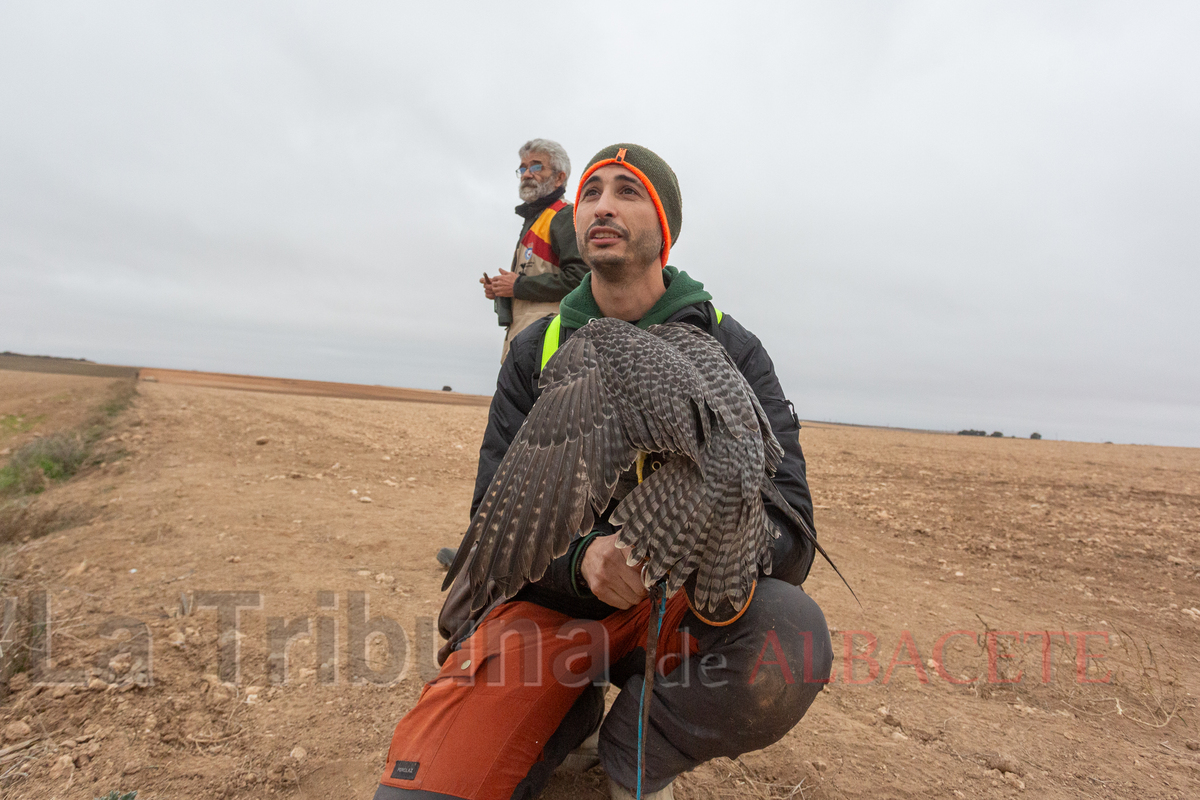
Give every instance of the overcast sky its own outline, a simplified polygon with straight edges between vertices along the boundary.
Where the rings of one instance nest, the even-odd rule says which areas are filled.
[[[5,3],[0,6],[0,349],[117,363],[491,393],[503,335],[476,279],[509,264],[517,237],[516,150],[528,137],[553,137],[569,149],[577,175],[595,150],[617,141],[638,141],[663,155],[680,177],[685,216],[671,262],[707,284],[718,306],[761,336],[802,418],[937,429],[979,428],[1022,436],[1200,446],[1200,6],[1193,2],[838,2],[820,3],[182,3]]]

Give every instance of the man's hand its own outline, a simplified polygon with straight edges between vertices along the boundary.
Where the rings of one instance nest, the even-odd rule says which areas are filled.
[[[635,605],[648,594],[641,581],[641,566],[629,566],[626,562],[627,551],[616,547],[617,535],[596,536],[588,546],[584,554],[580,570],[590,589],[602,602],[619,609],[626,609]]]
[[[517,273],[507,271],[501,268],[498,277],[481,279],[481,283],[484,283],[485,293],[489,299],[493,299],[497,297],[513,297],[513,288],[518,277]]]

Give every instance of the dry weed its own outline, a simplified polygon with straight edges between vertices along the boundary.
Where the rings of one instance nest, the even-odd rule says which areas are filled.
[[[1122,630],[1114,638],[1121,654],[1109,653],[1108,666],[1093,668],[1101,675],[1091,675],[1089,679],[1098,680],[1106,671],[1109,677],[1105,683],[1083,684],[1074,682],[1060,686],[1061,701],[1076,713],[1091,717],[1117,716],[1149,728],[1163,728],[1179,717],[1182,710],[1178,686],[1181,674],[1173,656],[1167,647]]]
[[[719,758],[707,763],[701,771],[681,775],[677,782],[681,795],[698,800],[743,800],[748,797],[757,800],[804,800],[815,785],[806,777],[796,782],[766,775],[739,757],[735,759]]]
[[[80,505],[59,505],[42,502],[29,498],[20,498],[0,506],[0,545],[31,540],[59,531],[79,526],[91,520],[97,511],[93,507]]]

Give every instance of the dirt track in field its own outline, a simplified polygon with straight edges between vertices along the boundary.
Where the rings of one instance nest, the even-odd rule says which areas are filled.
[[[114,789],[139,790],[139,798],[370,798],[393,725],[417,697],[432,643],[420,634],[440,605],[437,547],[456,544],[464,527],[486,407],[262,393],[168,383],[140,382],[138,398],[99,448],[105,463],[35,498],[33,509],[77,508],[87,523],[3,549],[1,595],[20,597],[22,615],[39,589],[50,594],[51,669],[91,680],[94,688],[38,686],[18,677],[0,704],[0,727],[22,735],[0,746],[0,788],[5,798],[92,798]],[[679,779],[677,798],[1003,797],[1200,797],[1200,746],[1195,703],[1200,687],[1200,450],[964,437],[813,424],[802,430],[821,538],[863,599],[861,611],[828,568],[818,563],[806,585],[835,628],[836,677],[798,727],[766,751],[715,762]],[[112,379],[0,371],[0,416],[23,420],[0,431],[0,451],[84,418]],[[369,616],[395,619],[409,634],[408,670],[395,685],[351,684],[347,656],[351,601],[369,598]],[[300,637],[290,648],[288,681],[275,686],[268,660],[268,618],[337,620],[339,636],[333,685],[313,641]],[[199,591],[259,592],[262,608],[240,612],[240,675],[233,685],[219,681],[217,611],[188,606]],[[124,616],[146,624],[153,656],[148,666],[97,632],[102,622]],[[547,798],[603,798],[601,774],[556,777]],[[337,609],[322,609],[318,592],[334,592]],[[373,650],[369,666],[382,667],[385,653]],[[1045,631],[1053,644],[1043,661]]]

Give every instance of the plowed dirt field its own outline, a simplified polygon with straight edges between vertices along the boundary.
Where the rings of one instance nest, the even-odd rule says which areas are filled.
[[[32,498],[26,516],[60,511],[70,527],[0,545],[0,595],[10,597],[12,676],[0,704],[0,793],[5,799],[92,798],[118,789],[156,798],[370,798],[382,767],[392,727],[416,699],[438,643],[428,634],[441,598],[437,548],[456,545],[465,526],[486,407],[300,396],[141,381],[133,405],[115,419],[83,473]],[[712,763],[678,779],[677,798],[893,797],[1200,798],[1200,747],[1195,696],[1200,692],[1200,450],[969,437],[807,423],[802,432],[820,537],[863,599],[861,610],[828,567],[818,562],[806,585],[834,628],[835,678],[791,734],[764,751]],[[14,450],[33,436],[76,426],[105,395],[113,379],[0,370],[0,450]],[[604,776],[598,771],[556,777],[546,798],[604,798]],[[386,648],[365,621],[387,618],[406,633]],[[272,656],[291,638],[285,664]]]

